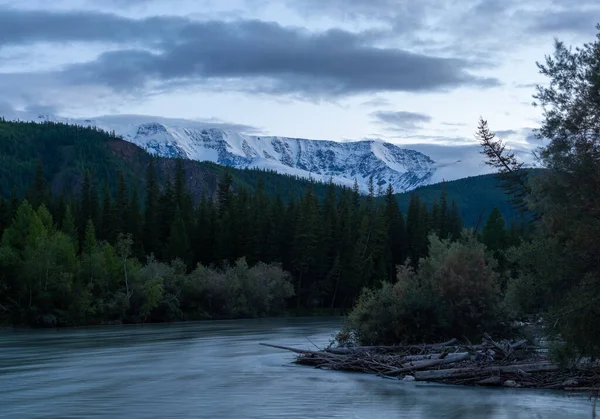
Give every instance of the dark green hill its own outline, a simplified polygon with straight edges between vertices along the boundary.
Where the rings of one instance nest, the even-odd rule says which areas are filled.
[[[421,187],[410,192],[398,194],[397,198],[402,211],[407,211],[411,193],[415,192],[419,194],[421,201],[430,205],[439,198],[442,188],[447,191],[449,201],[455,200],[465,226],[475,227],[481,216],[483,224],[494,207],[498,207],[507,223],[518,222],[518,215],[512,208],[504,191],[499,186],[499,182],[495,175],[489,174],[465,178]]]
[[[9,197],[14,187],[19,195],[23,194],[33,179],[37,162],[41,160],[46,176],[54,193],[59,194],[63,191],[77,193],[82,183],[85,170],[92,172],[99,188],[105,180],[114,191],[121,170],[130,187],[137,188],[143,195],[146,170],[152,157],[138,146],[96,129],[50,122],[44,123],[9,122],[0,120],[0,196]],[[307,184],[311,183],[317,196],[324,196],[326,185],[321,183],[286,175],[281,175],[271,171],[229,169],[233,179],[233,188],[243,187],[253,191],[261,180],[265,191],[272,196],[278,191],[285,201],[291,196],[300,197],[304,192]],[[211,197],[215,194],[217,182],[226,168],[213,163],[184,160],[183,164],[187,174],[188,189],[197,200],[204,194]],[[173,159],[157,158],[156,165],[160,184],[164,186],[174,175],[177,162]]]

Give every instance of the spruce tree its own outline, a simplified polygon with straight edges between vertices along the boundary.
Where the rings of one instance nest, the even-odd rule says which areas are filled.
[[[109,187],[108,183],[104,183],[104,188],[101,219],[99,232],[98,236],[103,240],[113,243],[116,239],[117,235],[117,231],[114,218],[115,213],[113,208],[113,204]]]
[[[486,223],[483,228],[481,236],[483,242],[487,248],[493,251],[503,250],[509,245],[508,234],[505,221],[500,211],[497,207],[494,207],[488,218]]]
[[[131,233],[133,241],[133,246],[132,250],[134,255],[139,258],[144,257],[144,250],[142,240],[143,221],[140,206],[139,198],[137,188],[133,188],[128,204],[125,216],[126,224],[127,227],[126,232]]]
[[[219,180],[217,186],[217,195],[218,209],[220,216],[226,211],[231,208],[232,200],[232,194],[231,190],[232,184],[233,179],[231,175],[228,167],[226,166],[224,170],[223,174]]]
[[[458,240],[461,234],[463,227],[463,223],[457,206],[455,201],[453,200],[451,204],[449,215],[449,234],[452,240]]]
[[[442,190],[440,194],[438,229],[439,233],[438,234],[440,238],[444,239],[448,238],[449,230],[449,211],[447,199],[447,192],[445,186],[445,182],[442,185]],[[434,220],[430,220],[431,223]]]
[[[114,219],[117,234],[122,233],[127,233],[126,216],[129,203],[127,184],[126,184],[124,172],[121,170],[119,173],[119,177],[117,187],[115,203],[113,209],[113,221]]]
[[[158,251],[159,245],[159,237],[160,233],[158,223],[158,208],[160,192],[158,186],[158,182],[156,176],[155,159],[152,157],[149,162],[146,174],[146,196],[144,208],[143,243],[145,253],[149,255]]]
[[[411,260],[411,264],[416,267],[418,264],[419,257],[421,256],[421,244],[422,240],[421,235],[422,228],[420,215],[421,205],[419,196],[414,192],[412,192],[410,199],[407,213],[406,226],[407,255]]]
[[[176,207],[175,215],[170,232],[167,248],[167,258],[171,261],[178,258],[184,261],[188,266],[191,261],[191,249],[190,242],[186,226],[180,208]]]
[[[50,194],[50,190],[44,171],[44,167],[40,158],[37,162],[33,182],[30,187],[27,194],[27,198],[30,204],[36,209],[42,204],[49,202]]]
[[[70,204],[65,207],[64,215],[61,224],[61,228],[62,232],[66,234],[67,236],[71,238],[76,249],[78,248],[78,236],[77,229],[74,216],[73,217]]]
[[[5,228],[8,224],[8,205],[4,199],[4,198],[0,197],[0,241]]]
[[[386,191],[384,212],[386,217],[388,242],[387,245],[387,280],[394,283],[396,276],[396,266],[403,264],[406,256],[406,236],[404,220],[395,196],[393,186],[389,183]]]

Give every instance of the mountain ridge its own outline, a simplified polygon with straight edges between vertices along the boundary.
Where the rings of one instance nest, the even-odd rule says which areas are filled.
[[[485,173],[476,167],[469,167],[465,174],[462,159],[434,159],[422,152],[387,142],[373,139],[343,142],[287,137],[245,134],[225,127],[215,127],[214,123],[180,119],[126,115],[117,115],[92,118],[64,118],[53,115],[39,115],[17,112],[10,118],[39,122],[50,121],[98,128],[113,133],[127,141],[137,145],[150,153],[163,157],[181,157],[198,161],[207,161],[240,169],[263,169],[325,182],[331,178],[335,184],[352,187],[356,179],[362,193],[368,192],[369,178],[373,177],[374,187],[385,189],[390,183],[396,192],[406,192],[422,186],[445,180],[450,180]]]

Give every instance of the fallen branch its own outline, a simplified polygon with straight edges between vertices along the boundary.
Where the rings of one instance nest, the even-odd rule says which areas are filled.
[[[460,343],[456,338],[442,343],[419,345],[375,346],[362,346],[350,348],[330,348],[314,351],[263,343],[261,345],[293,352],[298,354],[295,363],[322,369],[370,373],[389,379],[401,379],[410,374],[409,380],[438,382],[451,384],[485,386],[526,387],[550,389],[566,389],[570,391],[587,391],[600,392],[600,370],[596,368],[588,369],[579,368],[564,369],[548,361],[547,354],[541,353],[531,346],[526,346],[526,339],[515,342],[496,341],[486,334],[481,344],[474,345],[465,338],[465,343]]]
[[[453,379],[470,377],[474,377],[482,375],[494,375],[505,373],[518,373],[519,370],[527,373],[556,371],[560,369],[557,365],[546,363],[542,364],[517,365],[503,366],[497,366],[481,368],[476,368],[472,367],[453,369],[422,371],[417,372],[414,374],[416,381],[430,381],[444,379]]]

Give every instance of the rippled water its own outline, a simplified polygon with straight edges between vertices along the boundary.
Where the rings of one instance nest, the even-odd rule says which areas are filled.
[[[306,348],[325,345],[340,324],[339,320],[307,319],[271,319],[265,320],[190,323],[166,325],[118,326],[67,330],[0,332],[0,418],[318,418],[578,418],[591,418],[591,403],[587,397],[545,391],[469,388],[387,380],[373,376],[325,371],[290,364],[293,354],[257,345],[261,342]]]

